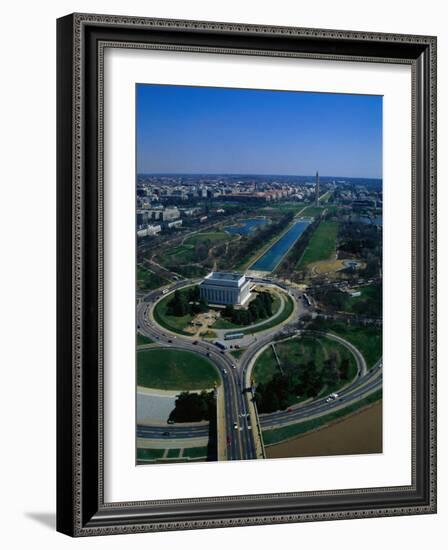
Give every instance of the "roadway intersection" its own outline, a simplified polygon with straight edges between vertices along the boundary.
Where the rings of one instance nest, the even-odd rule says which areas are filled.
[[[290,318],[278,325],[252,335],[245,336],[241,346],[245,349],[238,361],[228,351],[220,350],[211,342],[171,332],[161,326],[155,321],[152,313],[156,303],[167,295],[160,290],[152,291],[139,300],[137,307],[137,324],[138,332],[154,341],[160,346],[190,351],[205,357],[214,364],[220,373],[224,398],[224,419],[225,426],[219,425],[217,430],[225,430],[226,450],[227,460],[236,460],[264,458],[264,449],[261,434],[262,429],[276,428],[325,415],[361,400],[382,387],[382,362],[380,361],[368,371],[364,358],[358,349],[346,340],[333,334],[316,331],[299,331],[294,329],[299,317],[308,311],[302,300],[302,292],[294,288],[289,288],[281,281],[269,280],[253,277],[252,282],[278,288],[288,292],[294,302],[294,309]],[[334,340],[348,349],[354,356],[358,372],[353,381],[338,391],[338,399],[328,401],[327,396],[293,406],[287,410],[258,416],[252,399],[251,382],[251,373],[257,357],[274,340],[296,337],[301,332]],[[184,426],[178,424],[166,426],[137,425],[137,438],[164,440],[194,438],[203,438],[208,435],[208,425],[192,426]],[[172,284],[169,288],[170,293],[177,289],[194,284],[193,280],[184,280]]]

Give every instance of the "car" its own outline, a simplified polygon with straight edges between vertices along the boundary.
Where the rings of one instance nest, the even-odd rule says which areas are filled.
[[[172,339],[168,339],[168,343],[172,343]]]
[[[169,436],[170,434],[170,432],[166,431],[161,434],[164,436]]]
[[[236,422],[234,422],[233,425],[234,429],[236,429],[237,431],[238,427],[238,426]]]
[[[339,396],[339,394],[335,393],[333,393],[329,395],[325,401],[327,403],[337,399]]]
[[[291,413],[293,409],[292,408],[288,408],[287,410],[288,414],[290,411]]]
[[[193,345],[197,345],[198,343],[198,342],[196,339],[194,342],[193,340]]]
[[[226,369],[224,369],[223,372],[226,376],[228,374]]]

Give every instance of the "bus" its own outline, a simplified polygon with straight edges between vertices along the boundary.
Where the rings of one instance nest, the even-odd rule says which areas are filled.
[[[222,342],[217,340],[217,341],[213,342],[215,343],[213,344],[222,350],[226,350],[227,348],[227,346]]]
[[[226,340],[230,340],[239,339],[244,337],[244,333],[240,332],[241,333],[235,333],[225,334],[224,339]]]

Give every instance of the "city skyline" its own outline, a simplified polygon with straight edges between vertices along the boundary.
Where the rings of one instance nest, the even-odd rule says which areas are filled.
[[[193,87],[140,84],[136,87],[137,125],[136,130],[137,152],[136,167],[139,174],[203,174],[303,176],[315,174],[317,168],[322,177],[341,177],[382,179],[382,97],[324,93]]]

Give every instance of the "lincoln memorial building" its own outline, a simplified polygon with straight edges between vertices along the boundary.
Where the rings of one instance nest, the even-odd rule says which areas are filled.
[[[249,298],[250,292],[250,282],[245,276],[238,273],[212,272],[204,278],[200,285],[200,296],[206,300],[209,304],[229,305],[242,305]]]

